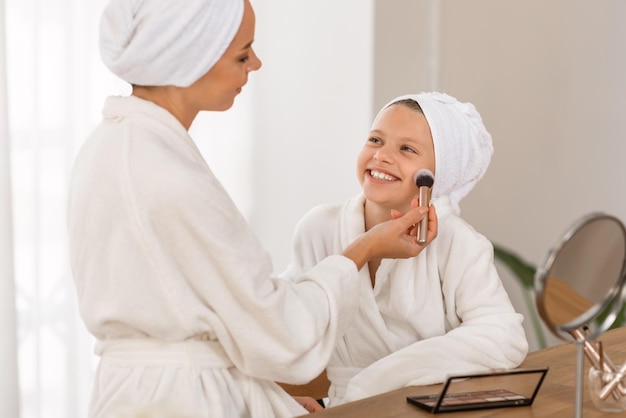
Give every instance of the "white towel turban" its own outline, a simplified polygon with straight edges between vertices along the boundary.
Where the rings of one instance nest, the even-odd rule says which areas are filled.
[[[422,93],[399,96],[385,105],[381,111],[397,101],[405,99],[411,99],[417,102],[421,107],[430,127],[434,145],[435,161],[435,179],[432,191],[432,198],[448,195],[454,206],[458,207],[460,200],[468,194],[475,185],[484,175],[489,165],[493,151],[492,139],[485,127],[481,117],[473,104],[460,102],[455,98],[444,93],[434,92]]]
[[[148,86],[157,86],[170,85],[182,87],[188,87],[209,71],[222,55],[238,31],[243,16],[244,0],[110,0],[103,12],[100,23],[100,49],[102,60],[112,72],[125,81],[135,85]]]

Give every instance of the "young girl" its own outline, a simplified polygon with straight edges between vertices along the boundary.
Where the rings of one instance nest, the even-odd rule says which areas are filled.
[[[515,312],[493,263],[493,249],[489,240],[477,232],[459,216],[459,202],[484,175],[492,154],[491,138],[474,106],[442,93],[423,93],[398,97],[385,106],[375,119],[369,136],[357,159],[357,176],[363,192],[342,205],[325,205],[313,209],[299,223],[295,237],[292,261],[284,276],[293,278],[330,255],[339,253],[354,237],[389,219],[391,208],[407,212],[418,191],[414,178],[419,169],[429,169],[434,175],[430,215],[438,218],[437,236],[417,257],[406,259],[373,259],[360,273],[360,302],[358,314],[339,343],[326,369],[331,383],[329,394],[331,406],[359,399],[410,385],[424,385],[442,382],[446,375],[517,367],[527,355],[528,346],[522,325],[522,315]]]

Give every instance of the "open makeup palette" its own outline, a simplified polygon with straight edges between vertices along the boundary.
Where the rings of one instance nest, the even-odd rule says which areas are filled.
[[[442,393],[407,397],[408,402],[432,413],[452,412],[461,411],[507,407],[526,406],[532,405],[548,370],[547,368],[518,369],[480,374],[462,375],[448,377],[442,389]]]

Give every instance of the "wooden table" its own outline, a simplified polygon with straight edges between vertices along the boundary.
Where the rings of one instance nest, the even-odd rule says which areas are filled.
[[[574,416],[576,381],[575,371],[576,365],[576,343],[565,343],[529,353],[521,368],[542,367],[549,366],[550,369],[532,406],[450,413],[436,415],[444,418],[487,417],[546,417],[557,418]],[[361,400],[330,408],[323,411],[304,416],[314,418],[334,417],[385,418],[416,417],[431,417],[435,416],[407,402],[405,397],[415,395],[437,393],[441,391],[441,385],[407,387]],[[618,365],[626,362],[626,326],[605,333],[599,339],[603,342],[604,350],[613,362]],[[604,413],[596,409],[591,400],[587,386],[587,376],[589,363],[585,357],[585,368],[583,394],[583,418],[623,416],[620,414]]]

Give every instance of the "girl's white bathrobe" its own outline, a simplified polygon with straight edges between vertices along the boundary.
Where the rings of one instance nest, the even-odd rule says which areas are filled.
[[[321,372],[356,311],[359,288],[356,264],[342,256],[331,256],[300,276],[297,284],[271,277],[273,264],[238,210],[213,174],[183,126],[167,110],[135,97],[110,97],[105,104],[103,121],[83,146],[75,162],[70,194],[68,219],[71,260],[81,315],[89,331],[97,338],[96,351],[101,357],[95,379],[89,416],[98,418],[137,416],[143,407],[171,411],[171,417],[288,417],[307,413],[272,380],[302,385]]]
[[[367,267],[360,271],[361,294],[358,314],[340,342],[327,367],[328,376],[332,384],[329,393],[330,405],[336,405],[411,385],[423,385],[441,382],[450,374],[517,367],[524,359],[529,349],[522,325],[523,317],[515,311],[495,269],[492,244],[456,214],[447,196],[433,201],[438,215],[438,236],[417,257],[410,259],[384,259],[380,265],[373,289]],[[364,232],[364,197],[360,194],[343,205],[325,205],[313,209],[299,223],[295,236],[292,263],[284,274],[288,278],[296,277],[330,255],[340,253],[355,237]]]

